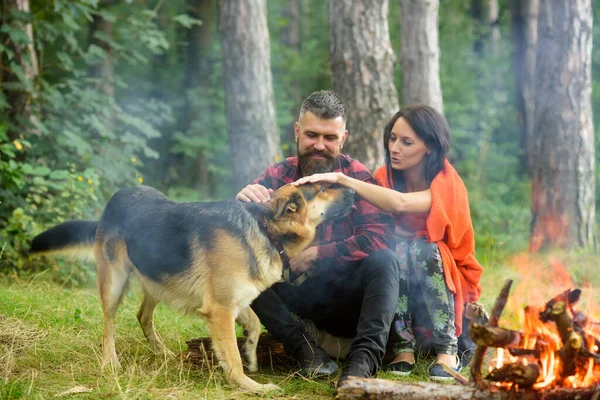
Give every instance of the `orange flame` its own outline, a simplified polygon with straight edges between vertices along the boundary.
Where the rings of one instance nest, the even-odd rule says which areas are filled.
[[[582,285],[581,302],[585,303],[585,294],[591,295],[587,305],[580,310],[581,304],[567,305],[565,312],[571,320],[576,319],[573,325],[577,327],[563,332],[563,337],[570,337],[564,344],[556,322],[551,321],[543,322],[539,313],[544,310],[548,301],[557,295],[575,287],[571,275],[560,261],[552,259],[548,268],[541,268],[539,262],[535,262],[528,256],[519,256],[515,261],[515,265],[521,273],[521,281],[514,290],[507,302],[506,312],[518,316],[517,330],[523,333],[521,348],[539,351],[539,358],[530,355],[517,357],[498,347],[496,359],[490,362],[490,372],[493,368],[499,368],[508,363],[526,363],[538,362],[542,373],[533,387],[537,389],[562,386],[575,388],[591,386],[600,382],[600,358],[590,357],[589,353],[598,353],[598,343],[600,343],[600,323],[597,317],[597,305],[592,304],[594,298],[599,298],[590,294],[590,286]],[[563,355],[568,351],[575,352],[575,364],[563,365],[563,358],[570,360],[574,358]],[[569,374],[568,365],[574,365],[575,374]],[[583,345],[580,350],[576,346],[583,340]]]

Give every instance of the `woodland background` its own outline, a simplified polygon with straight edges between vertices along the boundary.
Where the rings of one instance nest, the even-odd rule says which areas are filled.
[[[600,110],[596,66],[600,54],[591,42],[600,32],[592,23],[592,14],[598,12],[598,2],[572,1],[447,0],[438,6],[437,1],[241,1],[193,0],[182,1],[100,0],[70,1],[3,0],[1,36],[2,72],[0,99],[0,234],[3,255],[0,266],[6,272],[40,267],[26,256],[28,239],[45,227],[69,219],[96,218],[107,200],[120,187],[143,183],[156,187],[178,200],[218,200],[228,198],[271,163],[296,153],[292,129],[302,99],[315,90],[335,89],[350,108],[348,153],[373,169],[383,162],[381,137],[384,124],[402,104],[420,100],[442,109],[450,124],[453,142],[451,158],[468,186],[479,251],[499,250],[508,253],[546,245],[562,247],[593,246],[598,168],[598,140],[594,141],[592,110]],[[541,220],[565,220],[564,226],[538,227]],[[530,236],[541,229],[544,237],[543,243],[530,243]],[[540,117],[531,112],[537,102]]]

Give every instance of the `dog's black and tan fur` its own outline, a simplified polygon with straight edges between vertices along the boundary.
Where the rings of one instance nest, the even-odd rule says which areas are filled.
[[[270,202],[258,205],[228,201],[209,203],[176,203],[154,188],[141,186],[120,190],[109,201],[99,222],[85,221],[66,222],[37,235],[32,244],[32,252],[42,254],[92,251],[97,264],[98,287],[104,316],[103,349],[103,363],[119,366],[114,342],[115,316],[132,272],[141,280],[144,296],[137,318],[152,350],[157,353],[169,353],[154,329],[153,313],[157,303],[163,301],[184,312],[204,316],[211,333],[214,349],[229,380],[247,390],[257,391],[275,389],[275,385],[261,385],[245,375],[235,336],[235,320],[248,332],[244,350],[250,372],[257,371],[256,347],[261,328],[259,319],[249,306],[258,295],[280,279],[282,274],[282,261],[279,253],[267,235],[277,238],[289,257],[293,257],[308,246],[314,237],[316,226],[323,221],[347,215],[354,203],[353,193],[345,189],[331,189],[316,185],[293,186],[287,185],[275,192]]]

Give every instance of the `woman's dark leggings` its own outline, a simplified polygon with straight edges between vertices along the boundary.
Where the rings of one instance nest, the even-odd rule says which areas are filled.
[[[445,280],[441,256],[437,244],[428,242],[424,236],[411,241],[399,240],[396,251],[400,259],[400,292],[393,323],[392,332],[394,343],[393,350],[396,355],[403,352],[414,352],[416,342],[414,330],[424,327],[416,326],[414,316],[418,313],[425,313],[427,318],[415,318],[420,322],[427,320],[431,321],[432,344],[437,354],[457,354],[457,340],[455,328],[454,296],[448,289]]]

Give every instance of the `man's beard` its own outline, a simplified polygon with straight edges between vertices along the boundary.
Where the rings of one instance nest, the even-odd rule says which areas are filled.
[[[312,149],[302,154],[298,153],[298,157],[299,163],[303,176],[307,176],[319,173],[331,172],[335,169],[336,157],[333,157],[327,150],[319,151]],[[311,156],[319,156],[324,157],[321,159],[315,159]]]

